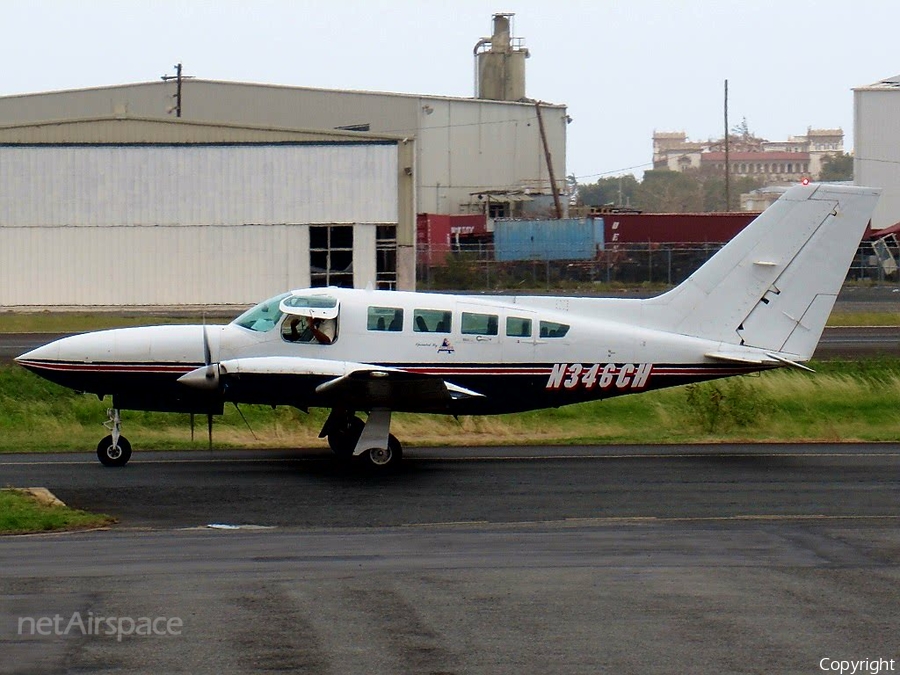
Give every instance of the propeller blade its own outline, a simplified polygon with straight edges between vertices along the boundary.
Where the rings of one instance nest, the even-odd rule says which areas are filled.
[[[207,413],[208,431],[209,446],[209,450],[212,450],[212,440],[213,418],[213,413]]]
[[[219,388],[219,364],[212,361],[212,357],[211,350],[207,328],[204,318],[202,337],[204,358],[204,365],[178,378],[179,381],[186,385],[197,389],[208,390],[213,390]]]
[[[195,432],[195,414],[193,412],[189,414],[191,415],[190,416],[191,442],[193,443],[194,442]]]
[[[204,358],[204,362],[206,365],[210,365],[212,360],[210,346],[208,337],[207,328],[205,317],[204,313],[203,320],[203,338]]]

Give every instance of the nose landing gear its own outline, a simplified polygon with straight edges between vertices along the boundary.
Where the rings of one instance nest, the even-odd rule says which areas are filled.
[[[120,467],[126,465],[132,454],[131,443],[120,433],[121,427],[120,410],[113,408],[107,410],[108,419],[103,425],[111,431],[110,435],[101,440],[97,447],[97,455],[100,462],[106,467]]]

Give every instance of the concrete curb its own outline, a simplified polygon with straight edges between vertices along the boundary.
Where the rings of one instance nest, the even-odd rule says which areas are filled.
[[[28,488],[4,488],[3,491],[11,491],[29,495],[33,497],[42,504],[48,506],[60,506],[65,507],[66,505],[51,492],[47,488],[39,487],[32,487]]]

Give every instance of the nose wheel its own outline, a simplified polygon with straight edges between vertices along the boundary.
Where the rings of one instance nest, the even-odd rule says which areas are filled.
[[[100,441],[97,447],[97,455],[99,460],[104,466],[111,467],[117,467],[124,466],[130,459],[132,452],[131,443],[123,436],[119,436],[118,441],[114,443],[112,434]]]
[[[131,444],[121,433],[121,418],[119,409],[112,408],[107,410],[108,420],[103,425],[111,431],[110,435],[101,440],[97,447],[97,455],[100,462],[106,467],[117,467],[124,466],[130,459],[132,452]]]

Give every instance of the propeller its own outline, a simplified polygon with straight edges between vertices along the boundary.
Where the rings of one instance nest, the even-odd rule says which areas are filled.
[[[202,337],[204,360],[204,365],[181,376],[178,380],[187,386],[202,390],[213,391],[218,389],[220,381],[219,365],[213,361],[206,323],[204,315]],[[207,412],[209,447],[212,448],[212,438],[213,412]],[[194,414],[191,413],[191,425],[192,441],[194,437]]]
[[[204,362],[206,366],[205,378],[210,384],[209,388],[217,389],[219,385],[219,372],[218,365],[213,363],[204,312],[203,321],[203,336]],[[211,412],[207,412],[208,434],[208,446],[210,451],[212,448],[212,438],[213,416]]]

